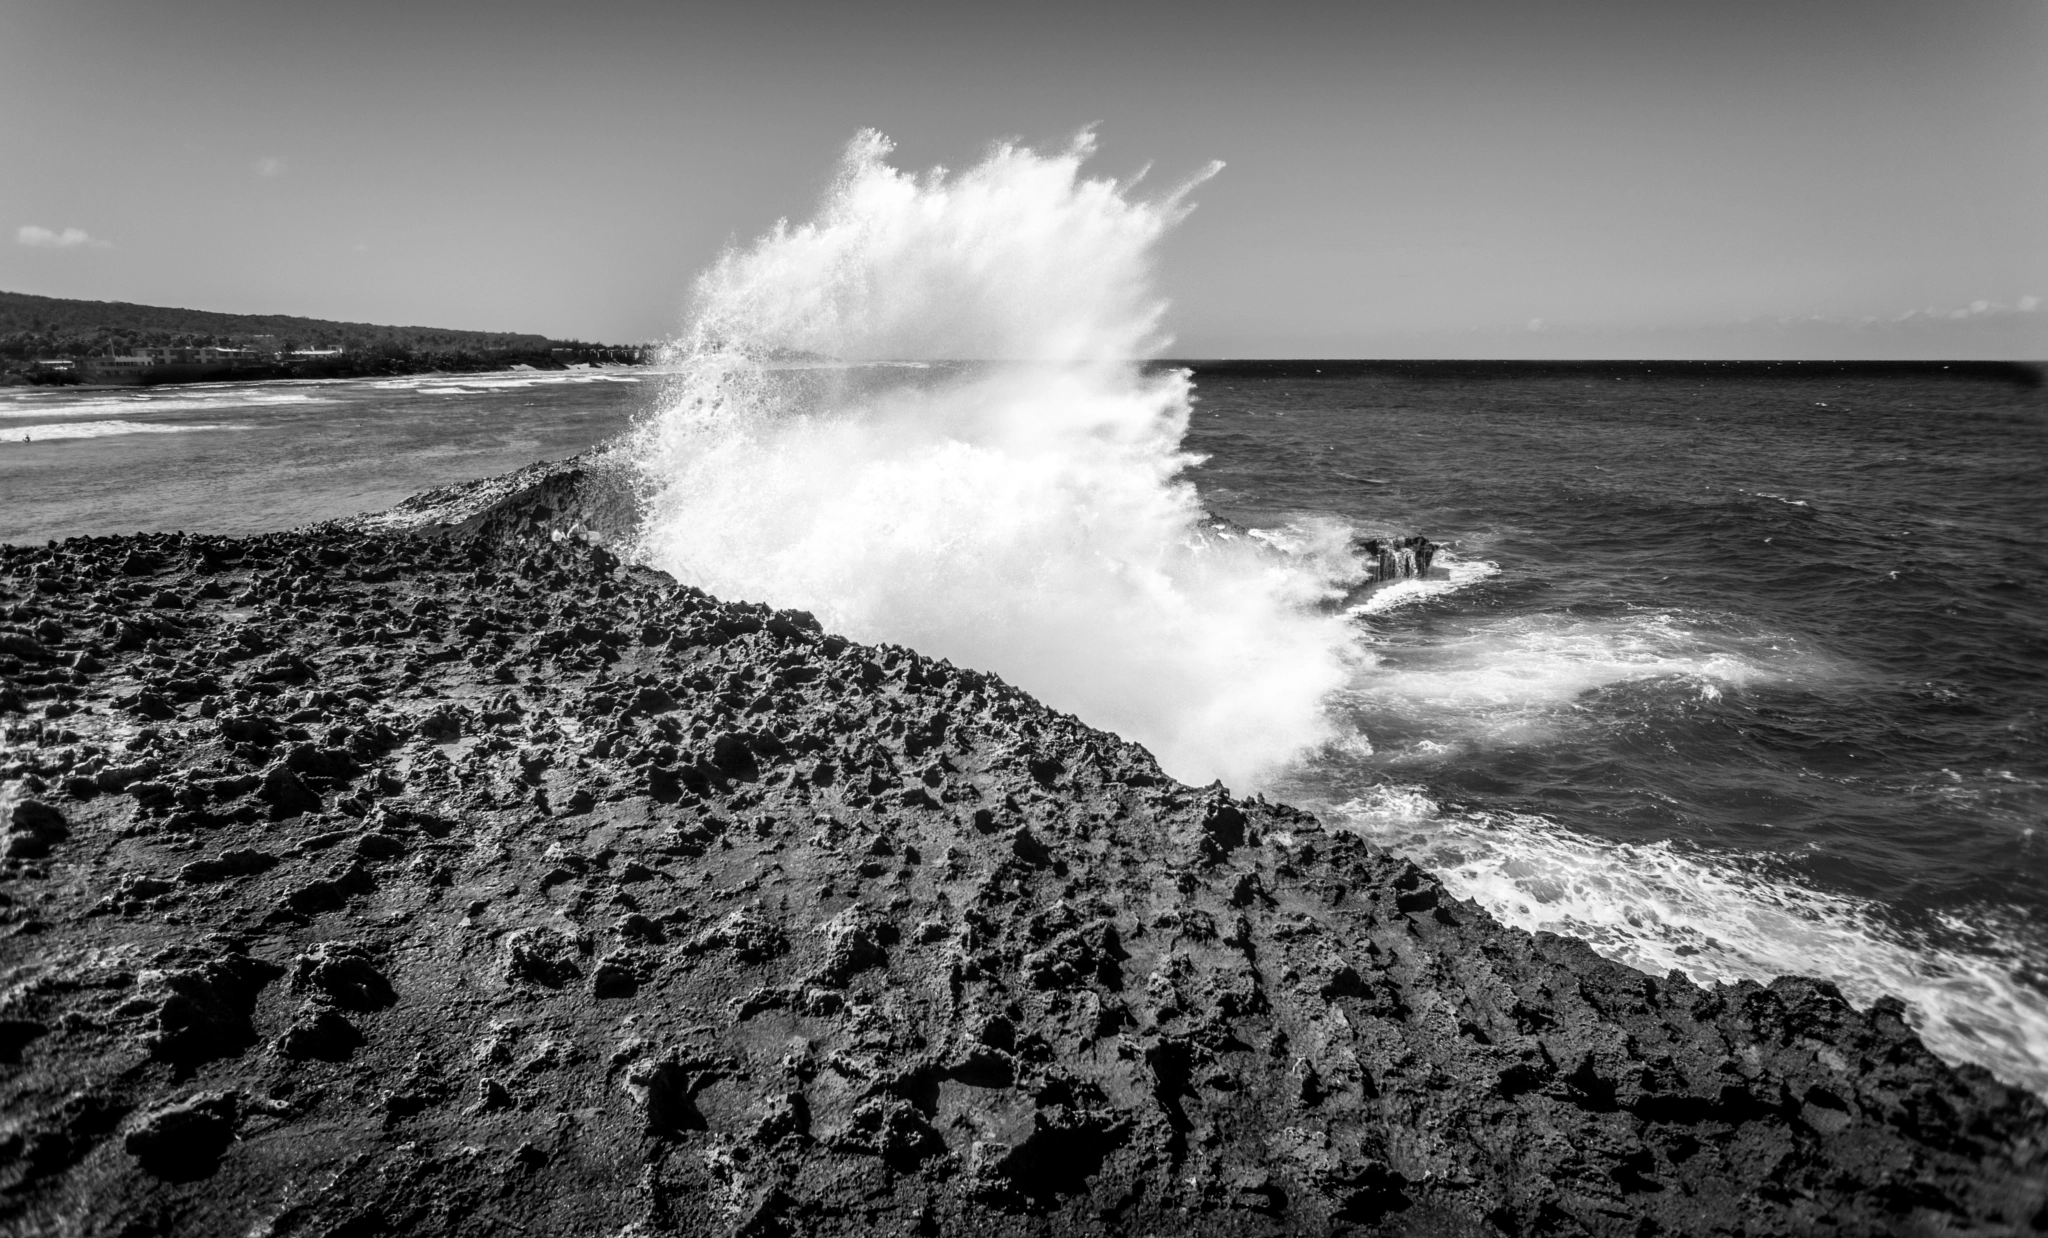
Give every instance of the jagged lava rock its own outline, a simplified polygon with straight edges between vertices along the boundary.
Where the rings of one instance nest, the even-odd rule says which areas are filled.
[[[429,516],[240,539],[164,535],[0,548],[1,804],[11,840],[0,863],[0,1225],[20,1233],[499,1234],[2020,1234],[2047,1227],[2048,1116],[2037,1098],[1929,1055],[1890,1001],[1860,1011],[1816,980],[1715,987],[1628,970],[1573,940],[1509,930],[1414,866],[1288,807],[1173,782],[1141,748],[1043,707],[995,676],[825,633],[806,615],[718,601],[604,551],[606,511],[560,469],[420,505]]]

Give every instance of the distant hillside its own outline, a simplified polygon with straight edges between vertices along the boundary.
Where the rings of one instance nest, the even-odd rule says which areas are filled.
[[[286,348],[342,348],[353,352],[462,353],[545,352],[551,343],[542,335],[332,321],[285,315],[233,314],[115,302],[86,301],[0,292],[0,352],[12,355],[86,353],[137,346],[231,344],[252,338],[273,337]]]

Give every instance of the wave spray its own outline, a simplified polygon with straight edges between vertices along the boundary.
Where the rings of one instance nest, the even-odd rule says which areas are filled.
[[[910,176],[889,166],[890,142],[871,131],[854,139],[817,216],[729,253],[698,281],[696,313],[674,352],[675,384],[632,445],[650,495],[640,557],[717,595],[809,609],[829,628],[866,641],[892,641],[1004,676],[1049,704],[1146,745],[1176,778],[1253,787],[1293,756],[1330,737],[1323,698],[1345,680],[1353,641],[1343,618],[1316,610],[1326,585],[1311,568],[1245,544],[1200,536],[1201,506],[1184,472],[1198,460],[1180,449],[1191,411],[1189,375],[1139,365],[1166,344],[1150,266],[1157,241],[1186,214],[1188,186],[1147,201],[1126,184],[1082,175],[1094,143],[1086,133],[1058,154],[1001,144],[969,171]]]

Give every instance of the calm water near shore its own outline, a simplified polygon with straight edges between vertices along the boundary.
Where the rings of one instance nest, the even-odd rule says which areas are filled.
[[[17,542],[162,529],[231,533],[265,532],[387,506],[423,489],[507,471],[533,461],[571,455],[623,429],[647,396],[650,374],[628,369],[411,376],[389,379],[234,383],[87,390],[0,388],[0,539]]]
[[[1355,611],[1361,668],[1336,703],[1345,738],[1299,760],[1274,790],[1420,858],[1511,922],[1574,932],[1644,968],[1684,967],[1703,980],[1801,970],[1834,977],[1859,1001],[1892,990],[1916,1003],[1935,1047],[2048,1088],[2048,490],[2048,402],[2039,386],[1943,375],[1765,375],[1472,369],[1455,377],[1309,362],[1202,370],[1187,447],[1208,459],[1191,474],[1211,506],[1290,544],[1345,533],[1425,533],[1449,545],[1450,579],[1387,590]],[[384,506],[418,490],[573,453],[621,430],[657,396],[658,375],[606,371],[79,392],[0,391],[0,540],[158,529],[251,533]]]

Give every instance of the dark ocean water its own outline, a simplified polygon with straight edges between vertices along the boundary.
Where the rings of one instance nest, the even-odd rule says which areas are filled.
[[[1718,979],[1803,971],[1834,977],[1859,1001],[1892,991],[1914,1003],[1931,1044],[2048,1089],[2048,558],[2048,397],[2010,372],[1372,366],[1322,363],[1201,367],[1189,448],[1208,458],[1192,475],[1211,507],[1286,540],[1420,531],[1448,545],[1449,579],[1385,590],[1354,612],[1364,661],[1336,704],[1349,735],[1304,758],[1274,790],[1425,861],[1512,923],[1577,932],[1626,962]],[[575,452],[621,430],[657,395],[654,375],[589,373],[215,386],[135,392],[0,391],[0,540],[163,528],[246,533],[379,507],[424,488]]]
[[[1726,977],[1795,968],[1834,975],[1864,999],[1885,988],[1918,1000],[1932,1040],[2043,1086],[2048,1068],[2048,472],[2048,398],[2013,375],[1666,370],[1392,369],[1324,363],[1205,371],[1189,446],[1211,458],[1195,475],[1213,506],[1250,524],[1280,527],[1334,514],[1364,532],[1423,532],[1452,546],[1461,585],[1424,586],[1358,617],[1376,661],[1354,684],[1345,708],[1366,742],[1307,761],[1282,792],[1340,814],[1454,875],[1464,888],[1523,924],[1575,929],[1634,962]]]

